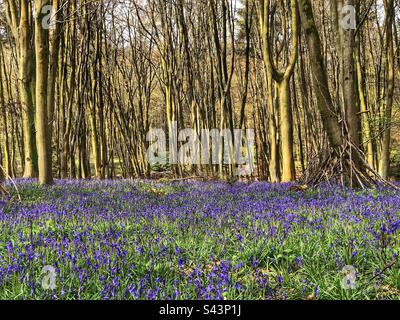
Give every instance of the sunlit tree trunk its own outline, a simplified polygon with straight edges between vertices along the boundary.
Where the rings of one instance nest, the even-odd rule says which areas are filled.
[[[40,184],[50,184],[53,182],[52,171],[52,160],[50,151],[49,130],[47,97],[48,75],[49,60],[48,41],[48,30],[42,26],[44,15],[43,17],[42,9],[44,5],[48,5],[48,2],[44,0],[34,0],[35,15],[34,19],[35,31],[36,71],[36,89],[35,93],[36,113],[36,121],[37,129],[36,138],[38,150],[39,170],[39,180]]]
[[[270,6],[270,0],[259,0],[259,9],[261,12],[263,24],[262,30],[264,41],[264,58],[269,66],[268,69],[272,74],[273,79],[278,83],[279,93],[279,107],[281,119],[280,128],[280,132],[282,148],[282,173],[281,182],[288,182],[296,180],[293,143],[293,121],[290,91],[290,80],[293,75],[298,56],[298,19],[297,0],[290,0],[291,18],[291,23],[292,45],[288,64],[283,72],[279,71],[273,61],[269,36],[270,22],[269,24]]]
[[[269,164],[269,173],[271,182],[275,183],[280,181],[279,158],[279,150],[277,142],[277,134],[276,115],[273,96],[273,83],[272,68],[269,61],[268,26],[268,19],[267,12],[269,12],[267,6],[269,5],[268,1],[263,0],[259,2],[259,9],[260,31],[262,46],[263,59],[265,78],[267,91],[268,117],[268,126],[270,151]]]
[[[35,129],[34,116],[35,114],[33,96],[34,86],[34,53],[32,46],[31,38],[33,33],[32,20],[32,13],[31,2],[28,0],[21,0],[18,5],[16,0],[7,0],[6,5],[7,20],[15,40],[17,49],[18,71],[18,84],[20,99],[22,114],[23,134],[24,156],[24,177],[29,178],[36,177],[38,172],[37,153],[35,137]]]
[[[0,167],[0,175],[2,174],[10,176],[12,175],[11,163],[10,154],[10,146],[8,124],[8,120],[7,109],[5,103],[6,103],[5,94],[5,88],[4,81],[5,77],[3,77],[3,69],[2,67],[4,63],[3,50],[1,42],[0,44],[0,111],[1,115],[0,122],[2,124],[3,128],[2,142],[0,146],[0,150],[2,161],[1,165],[4,167],[4,171]]]

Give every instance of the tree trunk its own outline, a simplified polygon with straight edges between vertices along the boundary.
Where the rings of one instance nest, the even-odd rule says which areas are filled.
[[[390,161],[391,124],[393,104],[395,71],[394,70],[394,55],[393,32],[394,6],[394,0],[384,0],[386,17],[385,19],[386,37],[386,45],[387,49],[386,58],[387,78],[386,89],[386,95],[385,102],[386,106],[384,116],[384,130],[380,163],[380,174],[382,178],[387,179],[389,175]]]
[[[302,27],[303,27],[306,37],[307,44],[309,52],[313,84],[319,109],[323,123],[324,128],[327,134],[331,147],[338,150],[342,146],[343,142],[341,130],[335,110],[329,88],[328,81],[324,65],[323,56],[321,50],[321,44],[319,34],[316,27],[314,17],[310,0],[299,0],[299,6],[301,14]]]
[[[266,65],[267,77],[272,77],[278,83],[279,91],[279,108],[281,115],[280,136],[282,143],[282,182],[290,182],[296,179],[294,162],[293,141],[293,120],[291,107],[290,88],[290,80],[294,72],[295,65],[298,57],[298,19],[297,0],[290,0],[291,14],[292,44],[289,61],[286,69],[282,72],[278,70],[273,61],[269,36],[270,24],[269,20],[270,10],[270,0],[259,0],[260,25],[263,49],[263,58]]]
[[[35,111],[33,99],[34,53],[31,46],[31,42],[32,28],[30,23],[31,7],[29,0],[22,0],[20,3],[20,13],[21,13],[19,25],[17,33],[18,35],[17,41],[18,45],[18,80],[22,113],[23,130],[24,144],[24,178],[32,178],[37,177],[38,171],[38,157],[35,138],[35,123],[34,119],[35,115]]]
[[[52,162],[49,143],[49,130],[48,115],[47,96],[48,74],[49,53],[48,50],[48,31],[42,26],[43,16],[42,10],[43,6],[48,4],[48,2],[41,0],[35,0],[35,39],[36,61],[36,114],[36,121],[37,129],[36,140],[38,149],[39,163],[39,184],[50,184],[53,182],[52,171]]]
[[[47,99],[48,117],[49,127],[48,136],[49,142],[48,144],[50,157],[52,157],[52,149],[54,118],[55,101],[56,99],[55,95],[56,91],[56,83],[58,67],[59,59],[58,59],[60,40],[61,23],[59,22],[60,12],[59,14],[60,6],[60,0],[53,0],[52,7],[52,17],[51,23],[54,24],[51,31],[49,41],[49,71],[48,82]]]
[[[282,142],[282,182],[289,182],[295,180],[295,167],[294,163],[293,150],[293,119],[291,107],[290,84],[290,78],[285,78],[279,85],[279,101],[281,122],[280,125],[280,130]]]
[[[362,140],[365,150],[367,161],[371,168],[374,168],[373,145],[373,140],[371,132],[371,122],[370,115],[371,111],[368,108],[367,101],[364,89],[365,86],[361,61],[361,37],[359,33],[356,39],[356,50],[355,57],[356,61],[357,77],[357,83],[358,93],[360,105],[361,119],[362,128],[361,133]]]

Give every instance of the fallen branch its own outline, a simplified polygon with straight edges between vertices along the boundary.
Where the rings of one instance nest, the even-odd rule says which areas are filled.
[[[10,195],[9,191],[5,188],[1,182],[0,183],[0,192],[1,192],[3,196],[8,196]]]
[[[16,191],[16,193],[18,197],[19,201],[22,201],[18,188],[15,182],[11,176],[7,173],[3,166],[0,165],[0,169],[4,172],[4,174],[8,180],[10,180],[13,185],[13,186]],[[5,195],[10,196],[10,192],[0,183],[0,189],[3,196]]]
[[[398,261],[398,257],[392,260],[392,261],[385,265],[381,272],[379,272],[370,279],[369,282],[370,283],[375,279],[380,276],[384,274],[387,270],[391,269]]]

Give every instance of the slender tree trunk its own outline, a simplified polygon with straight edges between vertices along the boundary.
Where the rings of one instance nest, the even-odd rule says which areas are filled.
[[[53,0],[52,7],[52,15],[51,20],[52,26],[50,34],[49,43],[49,70],[48,81],[47,98],[48,118],[49,126],[48,137],[49,141],[48,146],[49,148],[48,152],[52,158],[52,154],[53,130],[54,124],[54,111],[56,103],[56,83],[58,67],[59,59],[58,59],[60,40],[61,23],[59,22],[60,14],[60,0]]]
[[[279,84],[279,102],[281,123],[280,124],[280,130],[282,142],[282,182],[289,182],[295,180],[295,172],[293,144],[293,119],[291,107],[290,82],[290,78],[286,78],[281,82]]]
[[[360,104],[360,108],[362,123],[362,132],[361,137],[365,146],[367,162],[374,169],[373,144],[371,130],[371,120],[369,116],[371,112],[368,108],[367,101],[364,89],[365,88],[364,81],[362,66],[361,61],[361,38],[359,34],[356,38],[356,50],[355,57],[356,61],[357,77],[357,84],[359,100]]]
[[[5,170],[4,174],[10,176],[12,175],[11,163],[10,154],[10,146],[8,126],[7,111],[5,103],[5,91],[3,73],[4,60],[2,44],[0,44],[0,101],[1,123],[3,127],[4,132],[3,133],[3,137],[1,145],[0,145],[3,149],[4,154],[2,156],[2,164]],[[4,172],[0,167],[0,174]]]
[[[272,78],[277,82],[279,90],[279,109],[281,114],[280,135],[282,147],[282,182],[288,182],[296,180],[294,160],[293,143],[293,119],[291,107],[290,86],[290,80],[293,75],[298,56],[298,17],[297,0],[290,0],[291,14],[292,46],[288,64],[283,72],[279,71],[273,61],[269,36],[270,24],[269,20],[270,10],[270,0],[259,0],[259,5],[261,29],[261,33],[263,41],[263,53],[265,62],[267,65],[267,72],[272,74]]]
[[[35,40],[36,62],[36,93],[35,97],[36,107],[36,119],[37,131],[36,138],[38,150],[39,162],[39,184],[50,184],[53,182],[52,171],[52,161],[50,151],[51,150],[49,138],[48,108],[47,103],[48,70],[49,63],[48,40],[48,30],[42,27],[43,15],[42,10],[43,6],[48,4],[48,2],[43,0],[35,0],[34,4],[35,6]]]
[[[343,27],[339,27],[339,32],[341,39],[341,46],[338,50],[342,50],[341,73],[342,80],[341,81],[343,95],[344,111],[349,137],[352,142],[357,148],[359,147],[360,119],[357,108],[356,93],[356,74],[354,57],[355,49],[355,30],[351,28],[347,30]],[[342,4],[349,6],[355,6],[354,0],[344,0]]]
[[[394,0],[384,0],[385,7],[386,19],[385,18],[386,40],[386,45],[387,49],[386,58],[387,78],[385,103],[384,124],[384,130],[382,145],[382,149],[380,161],[380,174],[382,178],[387,179],[389,175],[390,161],[391,124],[392,118],[393,101],[395,80],[394,61],[393,27],[394,13]]]
[[[34,53],[31,46],[32,27],[30,22],[31,10],[31,6],[29,0],[22,0],[20,3],[20,20],[17,33],[18,53],[18,80],[22,112],[23,131],[24,143],[24,178],[30,178],[37,177],[38,171],[38,158],[35,137],[35,123],[34,119],[35,115],[35,111],[33,97],[33,88],[34,84],[33,80],[34,74]]]
[[[259,9],[260,31],[262,47],[265,81],[267,90],[266,94],[267,98],[268,112],[268,121],[269,143],[269,151],[270,155],[269,160],[269,173],[271,182],[276,183],[280,181],[279,158],[279,150],[277,140],[277,135],[276,114],[274,105],[273,90],[274,85],[273,82],[272,67],[269,60],[269,47],[268,40],[269,42],[268,33],[268,14],[269,10],[267,6],[269,6],[269,2],[262,0],[259,3]]]

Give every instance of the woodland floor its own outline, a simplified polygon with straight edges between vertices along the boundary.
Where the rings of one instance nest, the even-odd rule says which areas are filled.
[[[400,195],[390,190],[353,191],[329,186],[298,192],[289,191],[290,185],[255,182],[250,184],[238,183],[232,186],[221,182],[75,181],[58,181],[52,187],[41,187],[34,181],[19,180],[17,184],[21,201],[14,190],[10,201],[0,200],[0,299],[400,299],[400,272],[398,258],[400,251]],[[44,265],[56,267],[55,290],[45,290],[42,285]],[[355,289],[345,289],[343,285],[346,275],[343,270],[346,265],[356,267]]]

